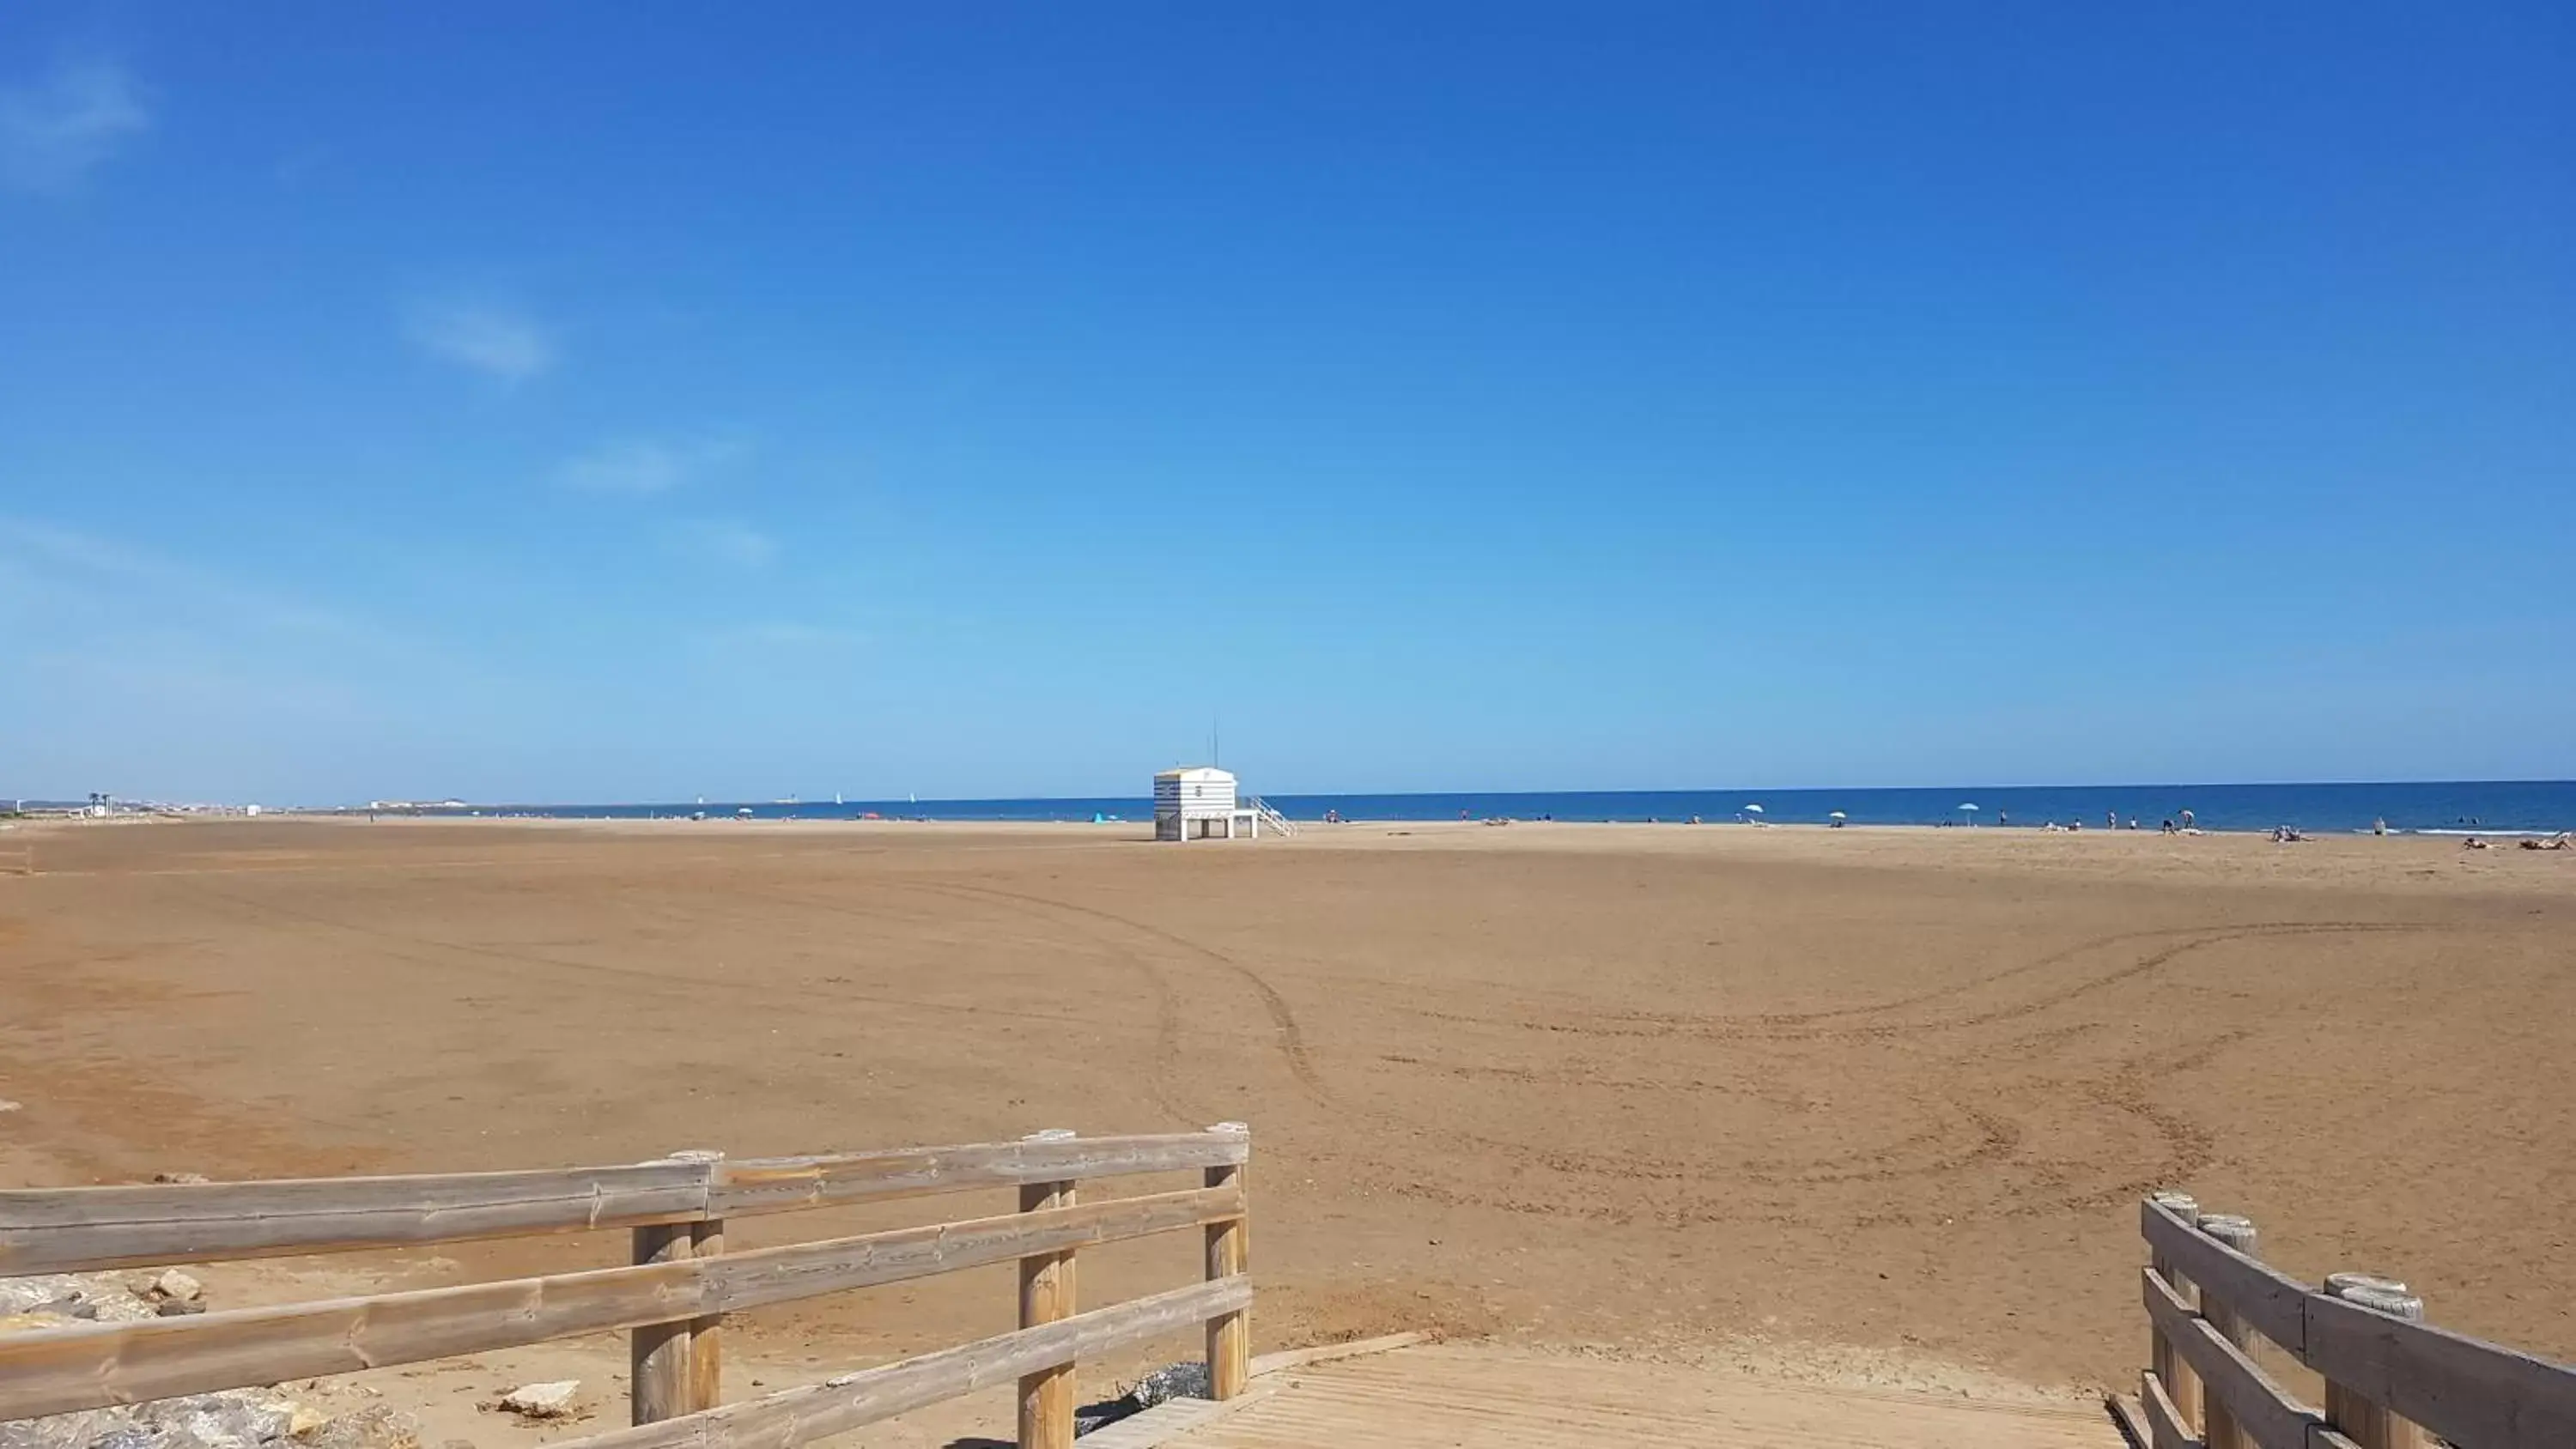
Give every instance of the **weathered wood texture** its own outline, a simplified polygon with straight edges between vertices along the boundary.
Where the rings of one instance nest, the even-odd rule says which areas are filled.
[[[2425,1324],[2413,1323],[2318,1294],[2307,1303],[2307,1364],[2321,1374],[2456,1444],[2485,1449],[2561,1449],[2576,1444],[2576,1369]]]
[[[2326,1420],[2363,1449],[2425,1449],[2427,1437],[2421,1428],[2351,1387],[2329,1379],[2325,1380],[2324,1409]],[[2329,1275],[2323,1288],[2327,1296],[2347,1300],[2402,1319],[2419,1322],[2423,1316],[2423,1300],[2409,1292],[2404,1283],[2378,1275],[2346,1272]]]
[[[2204,1286],[2196,1308],[2205,1327],[2245,1355],[2249,1364],[2256,1331],[2237,1312],[2224,1293]],[[2202,1437],[2209,1449],[2252,1449],[2254,1442],[2249,1432],[2238,1424],[2228,1398],[2204,1393]],[[2258,1240],[2254,1224],[2244,1217],[2226,1214],[2204,1214],[2197,1220],[2200,1232],[2250,1262]]]
[[[621,1167],[446,1175],[0,1191],[0,1275],[9,1276],[369,1248],[475,1238],[637,1226],[690,1220],[705,1215],[709,1168],[698,1163],[658,1162]]]
[[[2155,1375],[2184,1429],[2196,1435],[2202,1419],[2202,1395],[2197,1374],[2175,1354],[2162,1332],[2151,1325],[2149,1371]],[[2182,1302],[2197,1312],[2199,1301],[2198,1288],[2162,1247],[2156,1246],[2156,1234],[2149,1230],[2150,1265]],[[2197,1221],[2197,1202],[2189,1193],[2158,1192],[2142,1205],[2148,1217],[2171,1222],[2175,1228]]]
[[[722,1402],[723,1314],[712,1313],[695,1316],[688,1323],[690,1342],[690,1381],[689,1410],[694,1411],[716,1407]],[[710,1219],[691,1224],[691,1259],[702,1260],[718,1258],[724,1254],[724,1227],[722,1219]]]
[[[689,1321],[685,1319],[637,1325],[630,1334],[630,1421],[640,1425],[673,1418],[690,1411],[691,1363]],[[633,1265],[647,1268],[692,1262],[692,1234],[688,1224],[640,1227],[633,1230]]]
[[[1447,1344],[1321,1364],[1255,1385],[1248,1406],[1194,1432],[1166,1449],[1669,1449],[2120,1449],[2119,1432],[2097,1406],[1983,1402],[1972,1396],[1838,1388],[1659,1362],[1635,1363],[1476,1344]]]
[[[2201,1441],[2196,1437],[2160,1378],[2151,1372],[2142,1377],[2139,1405],[2143,1415],[2149,1449],[2203,1449]]]
[[[1018,1383],[1017,1449],[1072,1449],[1077,1396],[1075,1366],[1069,1363],[1024,1375]],[[1029,1329],[1068,1319],[1077,1312],[1074,1254],[1065,1252],[1021,1258],[1019,1265],[1019,1328]],[[1019,1192],[1022,1213],[1035,1214],[1074,1205],[1077,1187],[1071,1182],[1024,1183]]]
[[[667,1421],[564,1442],[559,1449],[786,1449],[881,1421],[934,1402],[1012,1382],[1019,1377],[1191,1327],[1211,1316],[1248,1306],[1250,1283],[1239,1279],[1198,1284],[881,1367],[839,1376],[820,1385],[786,1391]]]
[[[2213,1298],[2224,1304],[2238,1319],[2296,1357],[2304,1346],[2304,1305],[2311,1292],[2308,1286],[2279,1272],[2200,1231],[2194,1223],[2150,1199],[2142,1202],[2142,1231],[2151,1250],[2171,1264],[2173,1271],[2200,1289],[2204,1306]]]
[[[478,1238],[646,1226],[1021,1183],[1206,1168],[1245,1161],[1250,1146],[1244,1134],[1189,1133],[942,1147],[732,1162],[673,1160],[604,1168],[180,1185],[0,1190],[0,1277],[360,1249]]]
[[[1198,1169],[1245,1162],[1250,1144],[1243,1134],[1194,1133],[1046,1140],[721,1163],[711,1188],[708,1213],[725,1217],[1028,1183],[1077,1180],[1117,1175]]]
[[[2469,1449],[2568,1449],[2576,1444],[2576,1368],[2378,1310],[2366,1291],[2348,1301],[2290,1279],[2185,1222],[2174,1210],[2150,1198],[2142,1207],[2142,1228],[2157,1261],[2198,1285],[2200,1318],[2157,1268],[2147,1270],[2146,1302],[2159,1334],[2174,1345],[2174,1379],[2193,1369],[2206,1381],[2214,1369],[2227,1373],[2227,1384],[2203,1383],[2208,1449],[2222,1449],[2220,1431],[2241,1427],[2267,1449],[2338,1449],[2380,1438],[2401,1445],[2415,1426]],[[2333,1418],[2289,1400],[2229,1338],[2238,1329],[2254,1329],[2292,1354],[2332,1386]]]
[[[1249,1379],[1250,1359],[1248,1313],[1240,1311],[1210,1319],[1205,1328],[1206,1360],[1212,1395],[1218,1401],[1230,1400],[1243,1392]],[[1243,1216],[1211,1224],[1205,1233],[1206,1279],[1211,1282],[1238,1280],[1248,1272],[1248,1223]],[[1240,1194],[1244,1189],[1241,1166],[1208,1168],[1204,1178],[1209,1190],[1230,1190]]]
[[[1245,1211],[1239,1189],[1203,1189],[1108,1201],[1042,1213],[1009,1214],[738,1253],[458,1287],[0,1336],[0,1420],[359,1370],[649,1324],[686,1323],[717,1314],[1009,1261],[1025,1256],[1192,1228]]]
[[[2210,1424],[2228,1423],[2259,1449],[2307,1449],[2308,1428],[2323,1425],[2322,1416],[2291,1398],[2238,1348],[2204,1319],[2195,1315],[2151,1269],[2142,1270],[2143,1298],[2151,1317],[2182,1360],[2194,1367],[2201,1381]]]

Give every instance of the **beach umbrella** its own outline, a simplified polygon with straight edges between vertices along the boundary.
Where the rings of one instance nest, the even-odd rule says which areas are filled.
[[[1847,819],[1845,812],[1837,810],[1829,813],[1829,818],[1835,820],[1843,820]]]
[[[1742,810],[1756,815],[1764,813],[1764,807],[1757,803],[1745,805]]]
[[[1963,803],[1956,807],[1959,811],[1966,812],[1977,812],[1980,807],[1976,804],[1971,802],[1969,803]]]
[[[1964,802],[1956,807],[1958,811],[1972,816],[1979,810],[1979,806],[1972,802]]]

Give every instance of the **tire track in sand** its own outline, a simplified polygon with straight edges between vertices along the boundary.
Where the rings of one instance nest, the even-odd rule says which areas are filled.
[[[1105,923],[1162,942],[1223,967],[1252,989],[1273,1024],[1276,1044],[1299,1087],[1319,1106],[1337,1106],[1335,1094],[1318,1072],[1293,1009],[1266,978],[1225,953],[1155,925],[1103,909],[1032,894],[958,882],[942,882],[943,888],[954,892],[1050,908]]]
[[[1681,1038],[1717,1041],[1866,1041],[1964,1029],[2027,1016],[2153,971],[2195,949],[2239,940],[2319,934],[2403,933],[2441,929],[2434,922],[2282,922],[2156,930],[2101,937],[1953,987],[1875,1005],[1795,1014],[1591,1013],[1583,1020],[1500,1019],[1407,1005],[1396,1008],[1418,1016],[1457,1024],[1602,1038]],[[2106,973],[2057,990],[1985,1011],[1932,1020],[1815,1028],[1804,1023],[1833,1017],[1868,1014],[1955,999],[1983,986],[2070,961],[2120,942],[2191,936]]]
[[[2426,922],[2305,921],[2169,929],[2101,937],[1951,988],[1869,1008],[1844,1008],[1845,1016],[1943,1000],[2126,941],[2165,939],[2173,942],[2107,972],[1985,1011],[1924,1022],[1781,1030],[1779,1016],[1624,1018],[1625,1025],[1597,1026],[1424,1013],[1483,1026],[1569,1032],[1577,1035],[1727,1042],[1887,1041],[2017,1020],[2158,970],[2197,950],[2244,940],[2311,935],[2398,933],[2439,929]],[[1720,1173],[1763,1188],[1796,1189],[1842,1183],[1897,1183],[1950,1175],[2012,1160],[2032,1135],[2032,1125],[1988,1100],[1979,1106],[1944,1096],[1944,1122],[1879,1150],[1929,1148],[1926,1158],[1861,1167],[1851,1154],[1832,1154],[1809,1161],[1743,1159],[1723,1166],[1644,1153],[1529,1146],[1471,1133],[1465,1140],[1530,1168],[1557,1174],[1579,1189],[1563,1217],[1633,1221],[1654,1215],[1578,1201],[1614,1181],[1684,1181]],[[2117,1182],[2038,1195],[2017,1194],[1984,1210],[2014,1217],[2092,1209],[2193,1173],[2216,1157],[2213,1130],[2181,1112],[2157,1105],[2150,1096],[2151,1077],[2201,1065],[2254,1034],[2240,1029],[2220,1035],[2179,1056],[2153,1053],[2110,1064],[2108,1072],[2073,1085],[2076,1093],[2099,1109],[2137,1122],[2164,1151],[2152,1170]],[[1432,1184],[1397,1177],[1393,1190],[1438,1201],[1449,1195]],[[1550,1200],[1524,1197],[1496,1206],[1553,1217]],[[1758,1205],[1748,1212],[1700,1212],[1692,1220],[1761,1218]],[[1954,1143],[1947,1128],[1964,1125],[1967,1141]],[[1902,1209],[1883,1218],[1905,1220]]]

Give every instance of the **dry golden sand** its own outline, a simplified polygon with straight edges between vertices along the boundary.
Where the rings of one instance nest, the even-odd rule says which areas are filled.
[[[1130,827],[269,822],[21,829],[42,874],[0,878],[0,1098],[0,1170],[13,1182],[119,1181],[182,1168],[228,1177],[624,1161],[704,1145],[739,1155],[1250,1120],[1256,1129],[1257,1346],[1421,1327],[1697,1358],[1898,1353],[2042,1383],[2122,1378],[2140,1357],[2135,1198],[2169,1184],[2260,1221],[2269,1255],[2300,1273],[2371,1267],[2409,1278],[2441,1321],[2568,1357],[2576,1339],[2576,856],[2355,837],[2284,847],[2248,837],[1540,825],[1316,828],[1295,841],[1156,847]],[[987,1272],[753,1316],[744,1361],[858,1362],[1008,1326],[1008,1278]],[[241,1292],[432,1280],[616,1261],[605,1235],[263,1269]],[[1168,1240],[1085,1257],[1087,1298],[1172,1286],[1191,1273],[1192,1245]],[[998,1207],[980,1197],[737,1224],[736,1246]]]

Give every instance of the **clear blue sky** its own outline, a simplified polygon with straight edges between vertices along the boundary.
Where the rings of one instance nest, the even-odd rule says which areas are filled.
[[[1212,713],[1249,785],[1279,791],[2531,776],[2576,774],[2576,24],[2567,5],[1672,5],[15,5],[0,9],[0,792],[318,801],[416,795],[567,799],[1141,792],[1150,769],[1202,754]]]

